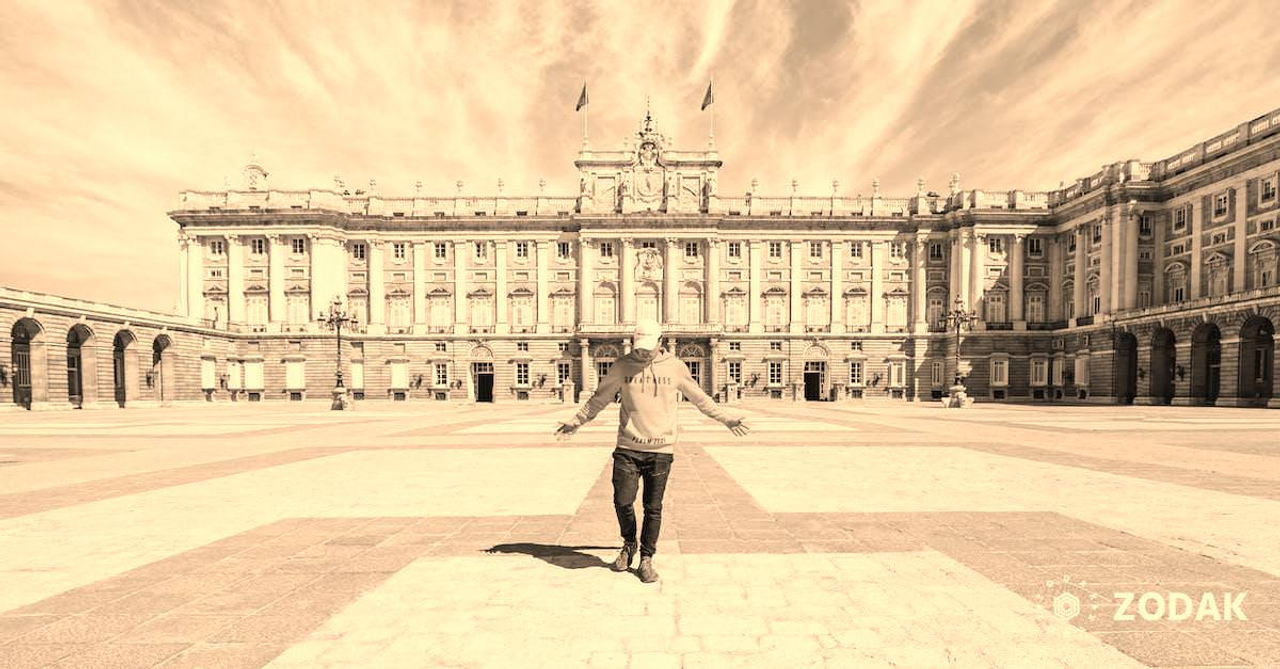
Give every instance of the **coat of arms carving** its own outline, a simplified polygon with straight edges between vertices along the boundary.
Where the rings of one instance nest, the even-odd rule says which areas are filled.
[[[662,273],[663,265],[661,257],[655,249],[644,249],[639,252],[637,259],[637,278],[644,280],[656,280],[662,278]]]

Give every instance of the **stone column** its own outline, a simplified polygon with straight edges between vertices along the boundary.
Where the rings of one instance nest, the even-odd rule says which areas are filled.
[[[664,322],[668,324],[678,323],[679,259],[678,249],[679,239],[675,238],[665,238],[665,256],[663,270],[663,312]]]
[[[762,319],[763,306],[761,294],[762,264],[763,242],[759,240],[750,240],[749,245],[749,287],[747,299],[747,306],[749,313],[749,333],[759,333],[763,332]]]
[[[711,324],[719,323],[721,319],[720,310],[720,255],[721,251],[720,240],[715,238],[708,238],[706,245],[706,288],[705,305],[706,323]]]
[[[885,313],[886,307],[883,284],[887,242],[883,240],[874,240],[868,245],[871,277],[870,293],[868,303],[871,314],[870,333],[883,333],[885,325]]]
[[[468,332],[467,301],[468,284],[467,277],[467,243],[463,241],[456,241],[451,245],[454,256],[454,303],[455,319],[454,330],[456,334],[463,334]]]
[[[508,320],[507,258],[507,245],[505,240],[495,240],[494,245],[496,279],[495,284],[495,305],[496,309],[495,322],[495,334],[506,334],[510,332],[510,326]]]
[[[1024,300],[1024,257],[1026,234],[1014,234],[1012,238],[1012,247],[1010,251],[1010,319],[1014,324],[1015,329],[1025,328]]]
[[[424,332],[429,320],[427,293],[427,272],[426,272],[428,248],[426,242],[416,240],[413,244],[413,323],[415,332]]]
[[[830,330],[833,335],[843,334],[845,330],[844,325],[843,292],[843,260],[847,250],[846,243],[842,240],[832,240],[831,247],[830,313]]]
[[[536,307],[537,333],[547,333],[550,329],[550,314],[549,277],[550,272],[549,265],[550,240],[537,240],[535,247],[536,278],[537,302]]]
[[[986,318],[983,300],[985,294],[986,262],[987,251],[986,246],[988,236],[984,233],[979,233],[975,231],[971,238],[970,265],[971,272],[969,282],[970,295],[969,300],[970,304],[969,308],[977,312],[979,322],[985,323]]]
[[[368,329],[371,334],[378,334],[385,331],[385,320],[386,308],[384,255],[386,243],[380,240],[371,239],[367,241],[368,249],[368,302],[369,312]]]
[[[1103,218],[1101,222],[1102,228],[1099,268],[1099,291],[1101,303],[1100,314],[1110,314],[1112,306],[1112,292],[1115,287],[1113,283],[1115,276],[1113,265],[1114,248],[1111,231],[1113,227],[1109,219]]]
[[[635,304],[635,288],[634,284],[635,266],[635,251],[633,238],[625,237],[620,240],[621,265],[619,287],[622,318],[623,323],[634,323],[636,319]]]
[[[1124,252],[1123,307],[1127,309],[1136,309],[1138,305],[1138,290],[1139,286],[1138,273],[1138,266],[1139,242],[1138,238],[1139,216],[1135,214],[1129,214],[1123,218]]]
[[[184,244],[184,257],[186,261],[184,281],[187,313],[192,322],[199,322],[204,313],[203,294],[204,269],[203,265],[204,247],[200,238],[193,235],[188,235]]]
[[[583,339],[579,341],[581,364],[581,390],[588,395],[594,391],[597,385],[596,374],[591,357],[589,340]]]
[[[1073,279],[1073,291],[1074,313],[1067,317],[1079,319],[1088,314],[1088,307],[1085,303],[1086,299],[1086,293],[1085,286],[1087,274],[1087,249],[1089,224],[1078,225],[1073,232],[1076,236],[1076,248],[1074,260]]]
[[[710,354],[707,369],[707,383],[713,397],[719,396],[720,391],[717,383],[718,377],[718,368],[721,363],[720,350],[720,343],[718,338],[713,337],[709,339],[710,349]],[[720,400],[723,404],[727,400],[721,396]]]
[[[245,319],[244,282],[245,274],[243,247],[239,235],[226,235],[228,262],[227,266],[228,284],[228,322],[238,324],[243,323]]]
[[[927,313],[927,239],[923,237],[917,237],[914,245],[912,259],[913,277],[911,283],[912,309],[912,331],[918,333],[927,332],[928,326],[926,317]]]
[[[1157,260],[1153,262],[1152,275],[1152,293],[1151,302],[1152,306],[1160,306],[1165,304],[1165,272],[1160,260],[1163,256],[1166,228],[1166,221],[1161,218],[1157,218],[1153,227],[1153,257]]]
[[[959,295],[965,309],[972,309],[976,308],[972,301],[971,289],[972,241],[973,235],[972,231],[963,231],[957,244],[960,260],[958,274],[960,290]]]
[[[285,305],[284,288],[284,255],[289,252],[283,238],[279,235],[267,235],[267,318],[274,324],[273,331],[279,332],[280,324],[288,320],[288,312]]]
[[[579,237],[578,290],[578,303],[579,309],[578,324],[591,324],[594,320],[592,305],[593,296],[592,285],[592,276],[593,269],[591,251],[591,240]]]
[[[1234,208],[1233,212],[1234,220],[1235,236],[1233,242],[1233,275],[1231,293],[1239,293],[1246,290],[1246,271],[1248,264],[1248,251],[1247,206],[1244,187],[1233,188]]]
[[[801,280],[803,273],[803,262],[802,251],[804,242],[793,240],[789,242],[790,252],[789,285],[789,332],[794,333],[800,333],[804,331],[804,316],[802,308],[801,289]]]
[[[1189,265],[1190,280],[1188,300],[1194,300],[1201,297],[1201,278],[1202,272],[1201,268],[1203,249],[1202,240],[1203,222],[1209,215],[1202,202],[1192,202],[1189,207],[1190,211],[1188,218],[1188,231],[1191,236],[1191,255]]]
[[[1062,294],[1064,266],[1063,260],[1064,256],[1064,248],[1057,235],[1045,239],[1049,256],[1049,276],[1048,280],[1049,290],[1046,307],[1046,316],[1049,321],[1063,320],[1071,317],[1071,314],[1062,314]]]

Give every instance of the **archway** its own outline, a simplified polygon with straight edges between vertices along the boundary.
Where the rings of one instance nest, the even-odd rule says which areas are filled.
[[[176,377],[174,355],[172,348],[172,341],[168,335],[162,334],[153,339],[151,369],[148,375],[148,385],[154,389],[155,397],[161,402],[168,402],[176,399]]]
[[[1136,338],[1132,333],[1122,332],[1117,335],[1115,345],[1115,393],[1118,404],[1133,404],[1137,391],[1137,353],[1138,343]]]
[[[1266,407],[1273,394],[1274,362],[1274,324],[1267,318],[1259,315],[1255,315],[1246,320],[1241,329],[1239,361],[1239,391],[1238,396],[1242,405]]]
[[[804,353],[803,379],[804,383],[804,400],[809,401],[823,401],[829,399],[830,376],[827,363],[830,353],[824,346],[815,343],[809,346]]]
[[[1166,328],[1159,328],[1153,335],[1152,344],[1150,377],[1151,375],[1150,393],[1153,403],[1167,405],[1172,403],[1175,389],[1174,381],[1176,366],[1176,338],[1173,332]]]
[[[494,355],[492,349],[482,344],[473,347],[470,353],[470,365],[468,369],[468,383],[471,398],[477,402],[490,403],[494,402],[495,378]]]
[[[677,357],[684,362],[689,369],[693,378],[705,392],[709,386],[708,381],[708,373],[710,366],[706,350],[700,344],[690,343],[682,345],[677,348]]]
[[[1192,335],[1191,358],[1191,377],[1190,396],[1203,405],[1213,405],[1219,396],[1220,386],[1221,351],[1221,334],[1217,325],[1209,321],[1198,326]]]
[[[86,402],[91,403],[97,400],[95,341],[91,330],[85,324],[76,324],[68,331],[66,344],[68,391],[68,400],[75,408],[82,408]]]
[[[118,405],[123,408],[129,398],[136,398],[139,392],[138,375],[138,363],[137,356],[131,354],[133,345],[137,338],[127,330],[121,330],[113,337],[113,378],[114,398]]]
[[[16,321],[11,330],[11,383],[14,403],[28,409],[32,408],[33,402],[47,401],[47,368],[44,344],[44,330],[40,323],[33,318],[25,317]]]

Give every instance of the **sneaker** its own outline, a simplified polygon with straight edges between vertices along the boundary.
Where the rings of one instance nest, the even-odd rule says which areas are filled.
[[[658,580],[659,576],[653,566],[651,556],[642,556],[637,570],[640,580],[645,583],[651,583]]]
[[[637,544],[625,543],[612,566],[612,570],[618,572],[623,572],[629,569],[632,561],[637,552],[638,548]]]

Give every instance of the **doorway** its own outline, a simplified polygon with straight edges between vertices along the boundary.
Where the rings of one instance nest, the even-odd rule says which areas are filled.
[[[1153,336],[1151,358],[1151,382],[1150,393],[1153,403],[1167,405],[1171,404],[1175,393],[1176,353],[1176,338],[1172,331],[1161,327]]]
[[[1221,335],[1218,326],[1213,323],[1204,323],[1193,331],[1191,353],[1192,374],[1191,379],[1191,396],[1199,400],[1200,405],[1211,406],[1215,404],[1219,395],[1221,370]]]
[[[116,334],[113,340],[113,373],[114,397],[119,407],[124,408],[130,396],[136,396],[138,363],[136,356],[129,355],[135,340],[134,336],[128,331],[122,330]]]
[[[825,372],[825,362],[819,361],[806,361],[804,371],[804,389],[806,401],[820,401],[824,399],[823,395],[823,391]]]
[[[472,374],[475,386],[475,397],[477,402],[493,403],[494,399],[494,367],[492,362],[476,362],[472,364]]]
[[[31,352],[31,336],[29,330],[20,322],[14,326],[11,334],[12,360],[12,373],[13,395],[15,404],[27,409],[31,409],[32,395]]]
[[[1133,404],[1137,391],[1137,339],[1133,334],[1125,332],[1117,335],[1116,344],[1116,395],[1118,403],[1128,405]]]
[[[1246,321],[1241,330],[1239,362],[1239,395],[1241,405],[1248,406],[1266,407],[1273,394],[1274,352],[1274,326],[1270,320],[1262,316],[1253,316]]]

